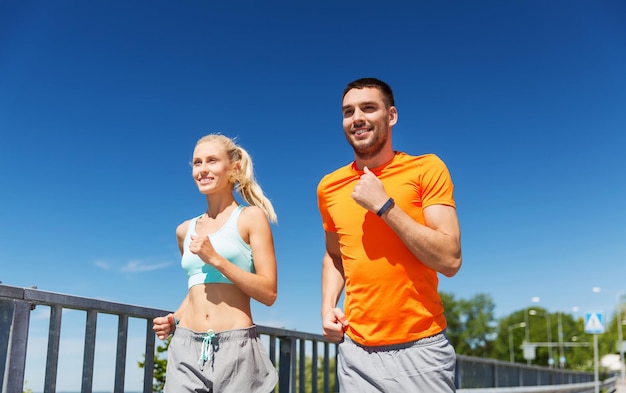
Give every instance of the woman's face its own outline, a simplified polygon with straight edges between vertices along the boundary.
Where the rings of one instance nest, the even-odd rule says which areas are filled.
[[[200,192],[203,194],[213,193],[217,190],[227,189],[230,191],[232,186],[229,175],[232,165],[226,151],[221,144],[211,141],[199,143],[194,149],[192,163],[192,175]]]

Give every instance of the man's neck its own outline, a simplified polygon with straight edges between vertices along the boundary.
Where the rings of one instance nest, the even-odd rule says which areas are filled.
[[[367,159],[363,159],[355,156],[355,163],[356,169],[361,170],[365,167],[371,168],[375,168],[383,165],[389,162],[395,157],[395,152],[392,148],[388,150],[386,149],[375,156]]]

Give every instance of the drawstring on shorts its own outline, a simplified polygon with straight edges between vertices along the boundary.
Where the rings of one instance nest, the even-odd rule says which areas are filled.
[[[202,366],[209,360],[209,351],[211,354],[211,366],[213,367],[214,356],[215,348],[213,348],[212,341],[216,335],[215,331],[211,329],[207,331],[203,338],[202,346],[202,350],[200,356],[198,360],[198,364]],[[211,346],[212,351],[210,351],[209,346]]]

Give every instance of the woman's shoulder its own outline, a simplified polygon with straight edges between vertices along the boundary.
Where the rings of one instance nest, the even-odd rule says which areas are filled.
[[[250,244],[251,235],[270,234],[271,237],[271,230],[268,218],[267,217],[262,209],[256,206],[245,206],[241,208],[241,212],[238,221],[238,227],[240,235],[247,244]]]
[[[196,218],[191,218],[193,219],[188,219],[179,224],[176,229],[176,235],[178,239],[183,238],[186,236],[189,226],[191,222],[196,220]]]
[[[269,220],[263,209],[259,207],[255,206],[246,206],[242,209],[239,220],[240,228],[244,228],[247,229],[248,233],[252,231],[261,231],[270,230],[270,225]]]
[[[190,219],[183,222],[177,226],[176,231],[176,235],[178,246],[182,256],[183,252],[184,240],[186,236],[189,226],[189,225],[192,220],[193,219]]]
[[[260,207],[256,206],[243,206],[241,210],[240,219],[247,222],[251,222],[260,220],[267,221],[267,217],[264,212]]]

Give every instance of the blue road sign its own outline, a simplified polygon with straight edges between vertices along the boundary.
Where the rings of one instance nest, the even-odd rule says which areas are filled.
[[[600,334],[604,332],[603,318],[602,313],[595,312],[591,312],[586,314],[585,319],[585,332],[589,334]]]

